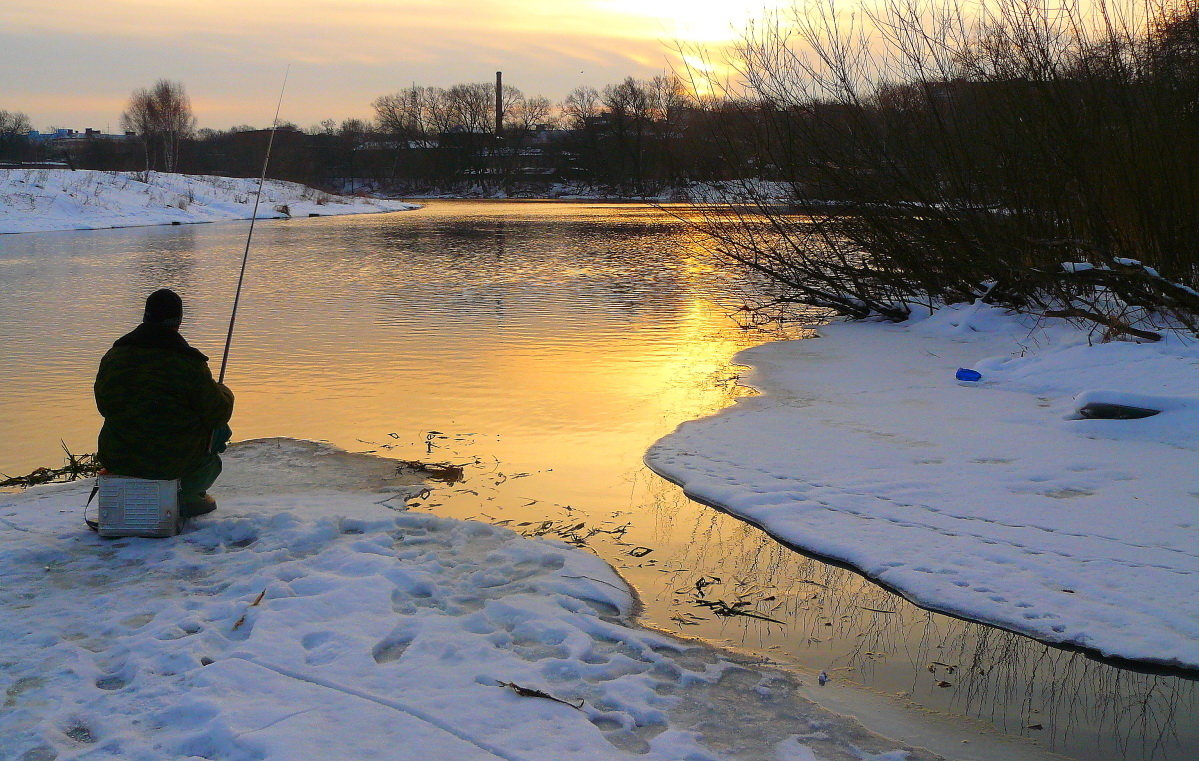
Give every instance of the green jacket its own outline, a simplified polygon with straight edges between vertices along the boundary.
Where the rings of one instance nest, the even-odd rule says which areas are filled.
[[[206,356],[188,344],[173,327],[145,323],[118,340],[101,360],[94,388],[98,408],[105,421],[99,436],[98,458],[102,465],[115,474],[154,479],[176,479],[197,468],[207,459],[214,429],[230,421],[234,400],[231,390],[213,379]]]

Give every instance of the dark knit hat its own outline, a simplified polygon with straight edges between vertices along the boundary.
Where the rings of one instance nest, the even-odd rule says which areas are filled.
[[[149,323],[178,326],[182,322],[183,307],[181,298],[172,290],[163,288],[156,291],[147,298],[143,318],[143,323]]]

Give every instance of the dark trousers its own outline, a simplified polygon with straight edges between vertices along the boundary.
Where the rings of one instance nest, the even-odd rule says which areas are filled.
[[[180,482],[180,503],[185,506],[189,503],[199,500],[207,489],[211,487],[222,471],[222,463],[220,457],[212,452],[200,466],[181,477]]]
[[[223,425],[214,432],[210,449],[207,458],[196,468],[181,477],[179,497],[186,518],[186,506],[190,503],[198,501],[214,483],[222,471],[222,463],[218,453],[224,452],[232,433],[228,425]]]

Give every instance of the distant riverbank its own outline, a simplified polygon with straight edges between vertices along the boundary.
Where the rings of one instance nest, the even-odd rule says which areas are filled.
[[[0,234],[201,223],[247,219],[255,215],[254,206],[259,182],[255,179],[145,172],[113,172],[55,169],[0,169]],[[285,218],[386,212],[417,209],[420,205],[391,200],[333,195],[289,181],[267,180],[257,211],[257,218]]]

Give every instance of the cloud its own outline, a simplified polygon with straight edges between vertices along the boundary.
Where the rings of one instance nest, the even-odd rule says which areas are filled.
[[[293,72],[285,107],[289,119],[305,125],[328,117],[367,116],[374,97],[412,83],[444,86],[463,81],[488,81],[500,69],[512,85],[557,99],[581,83],[597,87],[626,77],[659,74],[676,58],[662,41],[671,42],[661,8],[692,15],[727,10],[728,5],[696,0],[634,3],[623,0],[347,0],[205,0],[193,3],[140,0],[5,0],[0,7],[0,49],[19,67],[19,76],[7,76],[3,107],[27,110],[39,126],[48,120],[71,126],[115,123],[130,91],[164,77],[183,81],[192,95],[202,125],[220,127],[236,122],[263,123],[262,103],[272,101],[284,68],[290,64]]]

